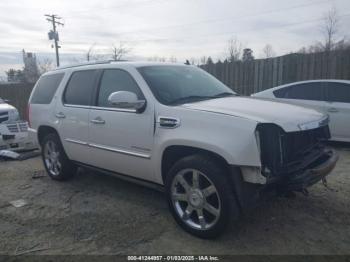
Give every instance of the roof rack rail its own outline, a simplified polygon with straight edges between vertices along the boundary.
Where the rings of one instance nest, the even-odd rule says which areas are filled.
[[[126,61],[128,60],[100,60],[102,61],[87,62],[74,64],[65,66],[61,66],[55,69],[55,70],[59,70],[62,69],[78,67],[88,65],[106,64],[108,64],[116,62],[121,62]]]

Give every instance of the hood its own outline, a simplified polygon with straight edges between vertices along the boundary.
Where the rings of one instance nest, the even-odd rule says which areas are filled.
[[[6,103],[0,103],[0,112],[7,112],[13,110],[17,109],[16,108]]]
[[[321,122],[325,120],[326,116],[320,112],[299,106],[272,101],[261,100],[257,98],[249,97],[229,97],[207,100],[194,103],[188,103],[181,106],[191,109],[229,115],[249,119],[261,123],[273,123],[278,125],[288,132],[296,131],[314,128],[322,124]],[[307,127],[309,123],[310,128]]]
[[[4,103],[0,104],[0,123],[7,123],[19,120],[19,115],[18,110],[14,107],[8,104]]]

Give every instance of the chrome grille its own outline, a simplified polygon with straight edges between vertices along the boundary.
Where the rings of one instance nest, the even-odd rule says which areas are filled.
[[[19,123],[18,125],[21,132],[27,132],[28,130],[28,126],[26,122],[22,122],[24,123]]]
[[[7,126],[8,130],[12,133],[16,133],[20,131],[19,130],[17,124],[7,124]]]
[[[8,130],[12,133],[25,132],[27,132],[28,128],[28,126],[26,122],[23,122],[19,123],[7,124],[7,126]]]
[[[4,122],[8,120],[8,116],[0,116],[0,123]]]

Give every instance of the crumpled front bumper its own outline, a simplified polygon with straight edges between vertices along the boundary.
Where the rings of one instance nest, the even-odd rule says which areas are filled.
[[[318,182],[327,176],[334,168],[339,158],[339,157],[335,150],[331,149],[325,149],[325,161],[311,168],[307,169],[300,173],[294,174],[280,181],[279,185],[285,190],[292,191],[303,191],[308,187]]]

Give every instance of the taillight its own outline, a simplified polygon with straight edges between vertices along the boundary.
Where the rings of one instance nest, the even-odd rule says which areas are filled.
[[[31,127],[30,118],[30,105],[28,102],[26,110],[26,121],[28,122],[28,126]]]

